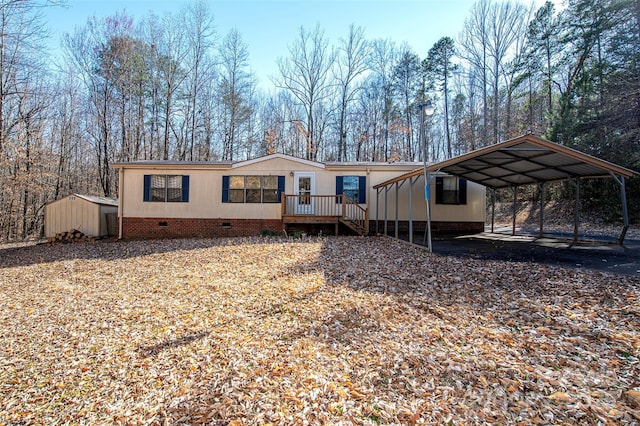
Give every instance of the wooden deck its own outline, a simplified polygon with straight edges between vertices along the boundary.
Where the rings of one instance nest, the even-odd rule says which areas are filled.
[[[336,235],[338,232],[338,227],[341,222],[350,229],[360,235],[367,235],[369,232],[369,226],[368,209],[364,207],[345,195],[295,195],[283,194],[282,199],[282,218],[283,224],[334,224],[336,228]]]

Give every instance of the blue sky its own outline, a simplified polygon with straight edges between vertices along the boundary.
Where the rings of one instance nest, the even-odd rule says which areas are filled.
[[[263,87],[270,86],[269,77],[278,73],[276,58],[288,56],[287,46],[295,40],[300,26],[311,29],[319,24],[332,44],[337,44],[340,37],[346,37],[350,23],[364,27],[367,39],[388,38],[398,43],[407,42],[420,57],[425,57],[429,49],[440,37],[447,36],[454,37],[462,30],[464,21],[473,5],[473,0],[303,0],[211,0],[218,36],[224,36],[232,27],[236,27],[249,47],[251,67]],[[45,17],[52,33],[51,44],[58,47],[62,33],[72,33],[75,27],[85,25],[89,16],[105,17],[124,11],[136,20],[141,20],[150,10],[159,15],[168,12],[177,12],[185,2],[173,0],[68,0],[68,8],[48,8]]]

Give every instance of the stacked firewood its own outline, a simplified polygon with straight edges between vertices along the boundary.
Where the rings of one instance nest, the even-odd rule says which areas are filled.
[[[59,243],[63,243],[84,242],[84,241],[93,242],[96,240],[96,237],[92,237],[87,235],[80,231],[75,229],[70,229],[72,230],[54,234],[56,236],[49,237],[47,241],[48,244],[51,245]]]

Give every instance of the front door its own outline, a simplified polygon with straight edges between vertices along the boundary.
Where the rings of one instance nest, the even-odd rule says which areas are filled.
[[[294,175],[294,191],[297,196],[295,205],[295,214],[308,215],[313,214],[314,208],[313,195],[315,195],[315,174],[310,172],[296,172]]]

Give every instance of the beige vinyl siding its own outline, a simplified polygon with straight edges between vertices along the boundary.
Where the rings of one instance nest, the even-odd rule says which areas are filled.
[[[432,220],[446,222],[485,222],[485,208],[486,200],[484,186],[467,181],[467,205],[447,205],[435,203],[435,178],[430,187]],[[414,182],[412,192],[413,220],[420,221],[426,220],[426,203],[424,193],[424,179],[420,177]],[[409,180],[405,180],[403,184],[399,183],[398,198],[399,211],[398,220],[409,220]],[[402,173],[392,174],[387,173],[381,178],[370,184],[370,194],[372,198],[368,201],[371,220],[376,218],[376,190],[372,186],[393,178]],[[387,219],[395,218],[396,198],[396,188],[395,184],[390,187],[387,196]],[[379,207],[380,211],[378,219],[383,220],[384,216],[385,188],[380,188]]]
[[[366,206],[371,220],[376,219],[376,191],[372,186],[419,168],[416,164],[381,163],[377,164],[368,163],[360,164],[354,163],[337,165],[297,161],[287,158],[277,157],[228,165],[157,165],[151,166],[135,165],[123,167],[125,188],[122,192],[123,217],[170,218],[272,219],[281,219],[281,203],[222,203],[222,176],[285,176],[285,194],[293,194],[295,172],[311,172],[315,174],[316,195],[335,195],[337,176],[367,176]],[[145,174],[190,175],[189,201],[185,203],[143,202],[144,178]],[[484,187],[468,182],[467,205],[435,205],[435,185],[432,185],[432,219],[438,221],[454,221],[473,222],[484,221]],[[413,187],[413,220],[427,220],[422,179],[418,180]],[[408,220],[408,193],[409,181],[399,189],[399,220]],[[395,217],[395,189],[391,189],[388,196],[388,218]],[[384,189],[380,194],[380,219],[384,218]]]

